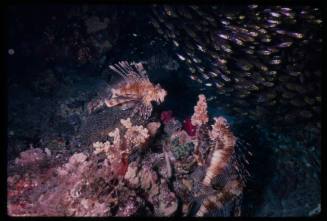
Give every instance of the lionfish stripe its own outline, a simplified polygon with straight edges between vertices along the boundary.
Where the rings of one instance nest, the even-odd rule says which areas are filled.
[[[139,63],[134,64],[135,69],[136,67],[136,72],[133,68],[127,61],[121,61],[120,63],[119,61],[119,66],[122,71],[124,71],[127,75],[128,76],[132,78],[137,81],[138,81],[146,76],[146,72],[144,70],[142,65],[140,69],[138,66],[143,64]],[[144,75],[143,73],[144,71]]]
[[[133,70],[129,63],[127,61],[124,61],[120,62],[120,65],[129,72],[133,72]]]
[[[116,68],[120,70],[121,72],[122,73],[126,76],[130,73],[120,65],[122,64],[118,63],[120,64],[115,64]]]
[[[112,65],[110,65],[109,68],[111,69],[125,79],[127,79],[127,77],[123,74],[125,73],[123,73],[117,69],[117,68]]]
[[[211,181],[214,176],[219,174],[221,169],[222,169],[223,160],[223,156],[221,150],[215,150],[211,159],[210,165],[208,169],[204,179],[203,182],[204,185],[209,186],[211,182]]]
[[[134,67],[132,66],[125,61],[122,65],[122,67],[126,69],[127,71],[128,69],[129,74],[131,74],[136,81],[140,81],[140,80],[145,77],[143,76],[132,68]],[[133,65],[136,66],[136,65],[137,64]]]
[[[136,69],[137,69],[141,76],[141,77],[145,78],[143,77],[147,77],[146,72],[144,69],[143,65],[141,64],[143,63],[139,63],[135,65]]]

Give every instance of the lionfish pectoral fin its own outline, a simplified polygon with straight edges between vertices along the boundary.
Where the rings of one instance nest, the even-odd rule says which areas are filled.
[[[130,102],[134,102],[134,99],[130,98],[122,97],[116,97],[109,99],[105,99],[104,103],[105,103],[107,107],[112,107],[125,104],[126,103]]]
[[[126,110],[130,109],[135,106],[135,102],[133,101],[129,101],[131,102],[127,102],[122,104],[121,105],[120,109],[122,110]]]

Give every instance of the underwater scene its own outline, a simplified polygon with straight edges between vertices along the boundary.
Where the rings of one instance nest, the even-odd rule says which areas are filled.
[[[321,213],[321,84],[322,54],[322,12],[319,7],[307,5],[262,5],[248,4],[230,5],[226,4],[170,4],[124,4],[11,5],[7,7],[5,18],[7,101],[7,189],[6,201],[8,216],[95,217],[124,217],[137,216],[164,217],[274,217],[316,216]]]

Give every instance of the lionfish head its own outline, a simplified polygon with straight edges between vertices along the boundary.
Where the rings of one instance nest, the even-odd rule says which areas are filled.
[[[221,127],[229,128],[229,124],[225,118],[221,116],[213,119],[215,120],[215,121],[217,125],[219,125]]]
[[[155,87],[155,98],[154,100],[159,104],[163,102],[165,98],[165,97],[167,94],[166,90],[163,89],[160,85],[161,84],[157,84]]]

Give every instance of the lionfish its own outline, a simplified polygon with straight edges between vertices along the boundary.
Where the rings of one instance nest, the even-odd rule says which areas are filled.
[[[111,98],[106,97],[103,99],[99,99],[89,103],[88,108],[90,113],[102,106],[105,105],[110,108],[116,106],[120,106],[122,110],[132,109],[131,117],[137,114],[144,119],[148,119],[151,114],[153,109],[152,102],[155,102],[159,104],[163,102],[165,97],[168,93],[158,84],[153,84],[149,79],[147,73],[144,69],[142,63],[134,63],[130,64],[126,61],[122,61],[117,64],[111,65],[108,67],[111,69],[122,77],[122,81],[119,81],[111,90]]]

